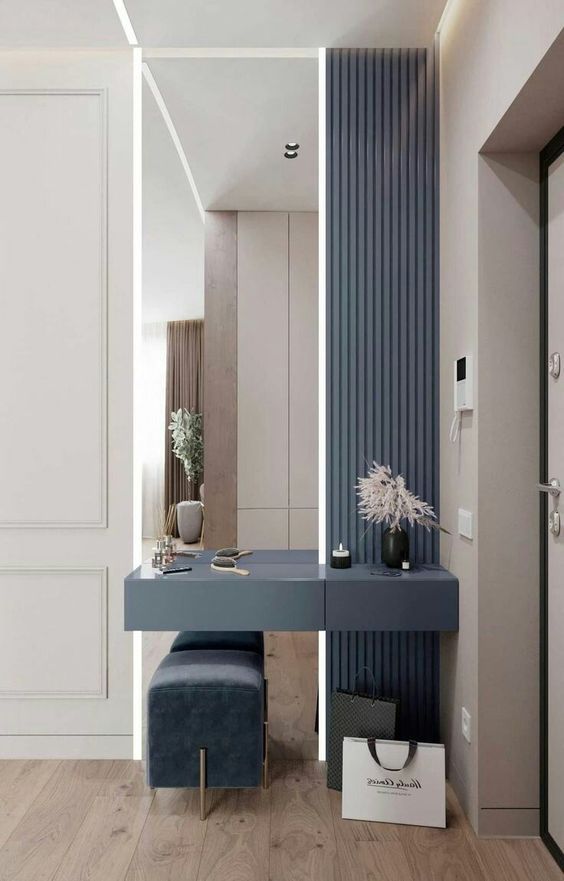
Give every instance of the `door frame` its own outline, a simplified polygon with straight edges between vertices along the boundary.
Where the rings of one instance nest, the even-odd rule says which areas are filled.
[[[548,520],[546,498],[540,493],[539,508],[540,573],[540,828],[541,838],[560,867],[564,870],[564,854],[550,834],[548,828],[548,539]],[[540,152],[540,372],[540,447],[539,480],[545,483],[548,479],[548,376],[547,372],[548,352],[547,327],[548,315],[548,177],[550,165],[564,152],[564,126]]]

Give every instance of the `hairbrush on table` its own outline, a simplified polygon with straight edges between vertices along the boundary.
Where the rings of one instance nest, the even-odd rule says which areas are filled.
[[[236,560],[243,556],[250,555],[253,553],[251,550],[239,550],[241,549],[230,547],[232,548],[224,548],[216,551],[216,558],[230,558]]]
[[[212,559],[211,566],[212,569],[219,572],[230,572],[234,574],[246,576],[250,575],[249,570],[238,568],[235,558],[217,556]]]

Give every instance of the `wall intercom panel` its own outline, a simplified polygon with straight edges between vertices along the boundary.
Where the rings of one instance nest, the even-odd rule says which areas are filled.
[[[456,412],[461,412],[473,409],[473,357],[470,355],[466,355],[459,358],[454,361],[454,408]]]

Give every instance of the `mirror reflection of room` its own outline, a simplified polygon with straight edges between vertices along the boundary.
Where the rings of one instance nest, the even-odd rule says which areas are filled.
[[[143,334],[142,361],[143,430],[143,561],[162,563],[171,544],[184,555],[210,548],[309,550],[316,562],[318,538],[318,71],[316,58],[153,58],[144,63],[143,102]],[[271,756],[279,759],[317,758],[317,633],[296,632],[264,633],[266,672],[269,682]],[[143,693],[176,634],[166,631],[143,634]]]

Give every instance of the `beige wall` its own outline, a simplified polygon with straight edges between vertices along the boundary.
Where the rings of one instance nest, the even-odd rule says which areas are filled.
[[[316,213],[238,212],[237,373],[238,384],[237,405],[238,430],[237,471],[238,542],[240,546],[259,548],[316,548],[318,535],[317,490],[317,417],[318,263],[317,252],[318,218]]]
[[[478,601],[478,795],[480,831],[517,833],[537,830],[539,797],[538,691],[539,675],[539,588],[538,495],[535,488],[538,477],[539,399],[538,365],[539,343],[539,297],[538,154],[497,154],[479,159],[478,314],[478,383],[480,390],[478,425],[478,522],[479,526]]]
[[[536,832],[538,798],[536,748],[537,655],[536,496],[528,488],[537,475],[536,410],[537,295],[537,262],[535,156],[480,158],[480,149],[564,25],[564,12],[560,0],[547,0],[534,8],[526,0],[453,1],[441,34],[441,521],[456,534],[458,507],[470,509],[476,516],[472,543],[455,534],[443,542],[442,559],[460,578],[460,634],[443,642],[443,729],[449,749],[449,774],[475,827],[485,834]],[[447,442],[452,410],[452,360],[463,354],[475,355],[475,412],[464,417],[459,443]],[[460,719],[463,704],[472,714],[472,744],[462,739]],[[516,761],[528,760],[528,771],[520,781]],[[509,737],[513,744],[508,752],[504,739]],[[518,487],[506,487],[511,476]],[[532,707],[529,725],[525,714]]]

